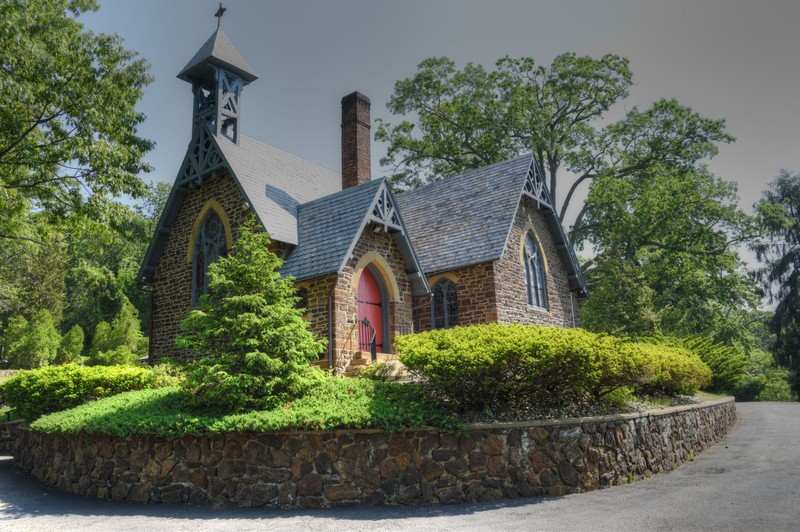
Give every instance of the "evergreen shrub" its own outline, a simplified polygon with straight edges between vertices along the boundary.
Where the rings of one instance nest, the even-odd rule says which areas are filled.
[[[732,393],[737,387],[748,368],[748,357],[738,348],[733,346],[715,342],[710,338],[702,336],[697,336],[686,338],[680,338],[659,336],[652,338],[648,338],[646,342],[661,346],[687,349],[696,355],[711,369],[712,377],[707,390],[717,393]]]
[[[448,432],[464,433],[464,425],[458,419],[440,410],[430,401],[419,387],[405,384],[377,382],[365,379],[346,379],[326,377],[317,386],[302,397],[268,410],[259,410],[235,414],[196,408],[186,404],[186,395],[176,387],[135,391],[85,404],[75,408],[41,417],[31,424],[31,430],[50,433],[108,434],[128,438],[152,435],[166,437],[176,437],[188,434],[218,434],[236,432],[266,433],[283,430],[321,430],[378,428],[392,432],[431,426],[436,426]]]
[[[316,340],[303,316],[304,311],[296,307],[297,298],[292,278],[283,278],[277,270],[283,263],[270,249],[269,234],[260,230],[252,219],[243,225],[230,253],[209,266],[209,292],[200,298],[201,309],[192,311],[180,326],[185,333],[175,340],[179,347],[192,350],[206,357],[198,361],[189,369],[183,387],[196,406],[231,412],[268,409],[302,395],[319,383],[325,375],[320,369],[310,364],[324,349],[324,343]]]
[[[20,372],[0,386],[0,394],[2,401],[10,405],[18,416],[31,421],[45,414],[68,409],[90,401],[133,390],[153,388],[177,384],[177,379],[169,375],[166,369],[124,366],[106,366],[86,367],[73,364],[66,364],[59,366],[49,366],[34,370]]]

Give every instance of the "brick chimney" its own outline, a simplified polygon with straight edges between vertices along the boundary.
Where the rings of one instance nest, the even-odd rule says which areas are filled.
[[[354,92],[341,99],[342,115],[342,134],[341,138],[342,146],[342,189],[368,182],[371,178],[370,135],[370,101],[368,97],[358,92]]]

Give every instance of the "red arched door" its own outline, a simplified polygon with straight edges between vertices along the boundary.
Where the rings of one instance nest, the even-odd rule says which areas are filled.
[[[383,345],[383,298],[378,281],[369,269],[365,268],[360,276],[357,297],[358,318],[359,326],[359,349],[368,353],[371,349],[373,330],[375,334],[376,352],[384,352]],[[369,321],[369,326],[364,323],[365,318]]]

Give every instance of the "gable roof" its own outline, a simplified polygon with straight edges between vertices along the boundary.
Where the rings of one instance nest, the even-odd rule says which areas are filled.
[[[220,66],[244,79],[248,83],[259,78],[254,70],[244,58],[222,30],[218,28],[201,47],[180,72],[177,77],[190,83],[195,79],[207,79],[209,75],[205,67],[209,64]]]
[[[281,274],[293,276],[299,281],[333,273],[341,273],[351,255],[360,236],[370,222],[382,223],[397,243],[411,279],[414,294],[429,292],[420,264],[408,238],[406,228],[398,212],[392,212],[388,219],[383,219],[378,204],[390,202],[392,209],[395,200],[384,179],[376,179],[355,187],[351,187],[331,195],[298,206],[298,228],[299,244],[290,253],[281,269]]]
[[[229,174],[263,227],[269,232],[273,240],[296,245],[298,241],[297,207],[301,204],[338,191],[341,187],[341,178],[337,173],[255,139],[242,135],[238,144],[224,138],[220,139],[209,134],[213,149],[218,149],[222,157],[222,166]],[[159,259],[183,202],[189,193],[191,184],[182,182],[183,174],[179,172],[159,221],[155,235],[149,246],[137,278],[140,283],[150,283]],[[183,167],[189,157],[194,144],[190,142]],[[220,170],[215,168],[213,174],[220,175]]]
[[[570,288],[583,298],[587,293],[586,285],[572,246],[553,208],[547,188],[537,164],[530,154],[480,168],[398,195],[397,200],[404,216],[412,243],[420,259],[423,270],[428,276],[438,273],[502,258],[523,193],[534,198],[545,218],[560,256],[567,270]]]

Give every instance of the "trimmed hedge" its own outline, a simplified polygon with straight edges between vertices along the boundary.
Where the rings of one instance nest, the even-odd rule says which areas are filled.
[[[543,408],[602,401],[611,393],[618,389],[636,390],[642,393],[692,393],[709,382],[711,372],[699,358],[684,349],[630,342],[610,336],[592,333],[584,330],[522,325],[487,324],[426,332],[402,337],[395,341],[401,362],[412,372],[424,377],[432,393],[461,411],[506,410],[532,404]]]
[[[638,358],[644,361],[644,373],[634,387],[636,393],[640,395],[669,395],[684,394],[693,395],[698,389],[708,386],[712,378],[712,371],[697,355],[684,348],[640,342],[631,342],[622,345],[622,356]]]
[[[1,400],[13,408],[16,414],[30,422],[45,414],[68,409],[93,400],[111,396],[124,392],[173,385],[177,383],[177,378],[168,375],[164,368],[153,368],[126,366],[97,366],[89,367],[68,364],[59,366],[49,366],[35,370],[23,371],[6,381],[0,388]]]

